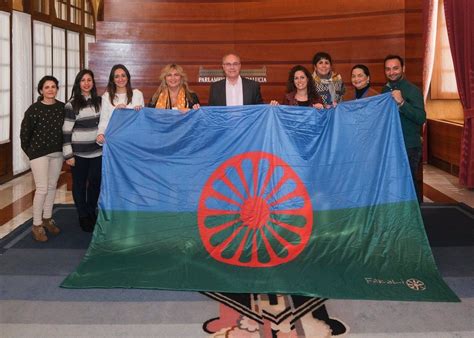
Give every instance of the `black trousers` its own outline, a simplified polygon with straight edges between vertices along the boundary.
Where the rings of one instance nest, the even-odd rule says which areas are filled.
[[[419,165],[421,160],[422,152],[422,148],[420,147],[416,147],[412,148],[408,148],[406,149],[408,157],[409,164],[413,182],[418,200],[420,204],[423,200],[423,198],[418,188],[417,181],[417,174]]]
[[[73,185],[72,193],[79,217],[91,217],[95,219],[96,215],[97,204],[100,192],[101,178],[102,156],[91,158],[87,158],[75,156],[75,165],[72,169]]]

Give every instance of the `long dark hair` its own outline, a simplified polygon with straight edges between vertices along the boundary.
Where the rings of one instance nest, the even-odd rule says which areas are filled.
[[[42,91],[44,85],[47,81],[51,81],[55,83],[56,86],[59,90],[59,82],[55,77],[50,75],[45,75],[47,76],[42,77],[38,83],[37,90],[37,91],[39,95],[37,99],[38,102],[43,100],[44,98],[43,94],[41,93],[41,89]]]
[[[92,71],[87,69],[82,69],[76,76],[72,90],[71,96],[70,100],[74,111],[76,115],[79,114],[79,111],[84,108],[91,105],[94,107],[96,112],[99,112],[101,107],[101,97],[97,95],[97,90],[95,82],[94,75]],[[86,99],[83,95],[80,87],[80,83],[82,79],[85,75],[90,75],[93,82],[93,86],[90,92],[91,96],[90,101]]]
[[[314,80],[311,74],[307,68],[301,65],[297,65],[293,67],[292,67],[289,73],[287,83],[287,93],[297,92],[296,91],[296,87],[294,83],[294,78],[295,74],[297,71],[301,71],[304,73],[308,80],[307,87],[307,91],[308,99],[310,102],[318,97],[316,92],[316,88]]]
[[[127,77],[127,83],[126,87],[127,93],[127,104],[131,103],[132,102],[133,92],[131,84],[131,77],[129,72],[127,68],[122,64],[117,64],[112,67],[112,68],[109,75],[109,80],[107,86],[107,91],[109,95],[109,99],[112,105],[114,105],[114,101],[116,94],[117,89],[114,80],[115,71],[118,69],[122,69],[125,73]]]

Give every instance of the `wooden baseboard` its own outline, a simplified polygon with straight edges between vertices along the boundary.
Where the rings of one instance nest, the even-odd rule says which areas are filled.
[[[439,191],[431,186],[425,183],[423,183],[423,195],[427,197],[429,199],[434,202],[441,203],[459,203],[456,200]]]

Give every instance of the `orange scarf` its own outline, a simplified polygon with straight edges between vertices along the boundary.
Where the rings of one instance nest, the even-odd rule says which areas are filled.
[[[176,105],[172,106],[169,90],[162,91],[159,95],[159,97],[155,106],[155,108],[162,109],[169,109],[178,108],[176,109],[188,108],[186,98],[185,91],[183,87],[181,87],[178,93]]]

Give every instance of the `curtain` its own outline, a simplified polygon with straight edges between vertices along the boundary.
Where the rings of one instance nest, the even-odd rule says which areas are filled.
[[[5,12],[0,12],[0,143],[8,143],[10,140],[10,94],[11,90],[10,83],[10,72],[11,68],[10,51],[10,14]]]
[[[425,48],[423,62],[423,94],[424,102],[426,103],[431,81],[435,56],[437,25],[439,0],[424,0],[423,5],[423,39]],[[426,122],[423,126],[423,162],[426,163],[428,159],[427,125]]]
[[[90,69],[89,60],[89,43],[93,43],[95,42],[95,38],[93,35],[85,34],[84,37],[84,67]]]
[[[13,101],[12,100],[13,115],[13,119],[12,123],[13,127],[12,141],[13,165],[13,174],[15,175],[29,169],[29,163],[28,159],[21,148],[20,137],[20,128],[24,113],[33,102],[32,91],[32,44],[31,15],[15,11],[12,13],[12,74],[14,74],[12,81]]]
[[[66,85],[67,87],[66,78],[66,39],[65,30],[57,27],[53,27],[53,75],[58,79],[59,83],[59,89],[57,97],[61,102],[66,102]]]
[[[52,26],[49,24],[37,21],[33,21],[33,93],[33,97],[37,97],[37,84],[42,77],[46,75],[52,75]]]
[[[67,91],[66,96],[69,98],[72,92],[72,89],[76,75],[80,70],[80,54],[79,37],[79,33],[67,31]]]
[[[474,188],[474,18],[474,1],[470,0],[445,0],[444,5],[448,35],[451,49],[456,77],[456,81],[460,97],[464,111],[464,122],[463,135],[461,145],[461,154],[459,178],[459,183],[470,188]]]
[[[423,9],[423,37],[425,49],[424,53],[423,66],[423,96],[425,103],[428,95],[432,75],[435,56],[437,25],[438,10],[439,2],[438,0],[424,0]]]

